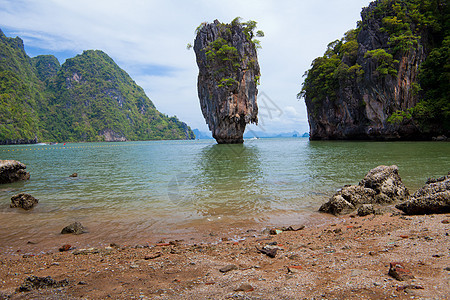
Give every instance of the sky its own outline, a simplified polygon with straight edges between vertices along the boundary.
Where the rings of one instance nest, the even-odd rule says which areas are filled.
[[[32,57],[42,54],[54,54],[62,64],[65,60],[90,49],[103,50],[142,87],[159,111],[170,116],[176,116],[189,125],[202,131],[208,131],[200,107],[197,92],[198,69],[193,49],[187,50],[186,45],[194,42],[196,29],[201,22],[212,22],[216,19],[227,24],[238,16],[244,21],[253,20],[258,23],[257,30],[262,30],[266,35],[260,39],[262,48],[258,50],[258,59],[261,70],[261,75],[258,98],[259,110],[259,125],[247,127],[252,130],[273,133],[297,131],[301,133],[309,131],[306,109],[303,99],[297,99],[296,95],[300,91],[304,73],[309,69],[313,59],[323,55],[329,42],[342,38],[345,32],[356,27],[362,8],[368,6],[370,0],[221,0],[171,1],[135,0],[0,0],[0,28],[9,37],[22,37],[27,54]]]

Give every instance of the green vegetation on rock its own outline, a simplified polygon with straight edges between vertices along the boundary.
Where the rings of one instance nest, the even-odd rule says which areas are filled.
[[[41,137],[40,126],[38,115],[39,108],[46,104],[45,90],[45,86],[38,78],[30,61],[29,57],[25,54],[23,42],[20,38],[7,38],[0,29],[0,143],[21,142],[31,142]]]
[[[357,28],[346,33],[344,37],[329,44],[323,56],[315,59],[307,72],[298,98],[306,97],[307,102],[313,103],[313,111],[318,111],[320,106],[339,99],[345,102],[347,97],[353,101],[359,97],[362,104],[365,101],[361,95],[369,95],[372,86],[374,96],[380,94],[380,99],[394,99],[394,94],[388,96],[388,90],[403,89],[400,97],[407,97],[408,104],[401,104],[397,109],[387,108],[388,118],[386,120],[388,124],[399,125],[406,121],[419,129],[418,134],[425,136],[429,134],[447,134],[450,130],[450,17],[448,1],[442,0],[378,0],[371,3],[368,9],[363,10],[363,21],[357,23]],[[413,80],[401,81],[404,76],[409,76]],[[410,87],[404,88],[405,81]],[[402,86],[394,87],[395,83]],[[412,108],[408,103],[413,103]]]
[[[364,58],[374,58],[377,63],[377,66],[376,71],[378,75],[382,77],[387,75],[396,76],[398,72],[396,68],[395,69],[395,64],[399,64],[399,61],[394,59],[392,54],[388,53],[383,49],[374,49],[376,50],[371,50],[366,52],[364,56]]]
[[[237,47],[232,46],[233,36],[238,28],[242,28],[246,40],[254,45],[256,49],[261,48],[260,41],[253,37],[264,37],[264,32],[260,30],[255,32],[257,25],[256,21],[250,20],[246,22],[242,22],[240,17],[236,17],[230,24],[222,23],[217,23],[218,33],[217,31],[218,37],[203,49],[206,55],[208,68],[209,67],[216,70],[214,75],[219,83],[217,87],[231,89],[237,86],[238,82],[238,75],[241,67],[254,68],[255,61],[248,61],[247,57],[240,58]],[[195,31],[197,35],[203,27],[207,25],[207,22],[202,22]],[[187,43],[187,49],[189,50],[193,47],[191,43]],[[256,83],[259,83],[259,77],[254,79]]]
[[[361,70],[361,66],[356,63],[356,59],[358,50],[358,44],[356,40],[358,29],[348,31],[341,40],[336,40],[327,45],[327,49],[323,56],[315,59],[312,64],[312,68],[304,74],[305,78],[302,89],[297,96],[299,99],[307,95],[311,98],[313,102],[319,102],[326,98],[333,100],[337,98],[337,90],[339,89],[340,81],[357,78],[363,75],[363,71]]]
[[[8,38],[0,30],[0,143],[20,143],[36,141],[96,141],[129,140],[182,139],[191,139],[196,138],[189,127],[175,117],[169,117],[159,112],[145,93],[130,77],[124,70],[120,69],[108,55],[101,51],[89,50],[68,60],[61,66],[54,56],[48,55],[29,58],[25,53],[21,38]]]

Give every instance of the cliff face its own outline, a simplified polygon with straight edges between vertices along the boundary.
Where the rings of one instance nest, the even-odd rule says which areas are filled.
[[[246,124],[258,122],[257,115],[258,111],[257,102],[258,85],[260,73],[255,45],[251,40],[253,33],[249,31],[239,22],[233,22],[229,24],[223,24],[216,20],[212,23],[204,25],[198,30],[194,45],[197,64],[199,68],[198,83],[198,94],[203,115],[214,137],[218,143],[242,143]]]
[[[433,28],[417,24],[404,13],[410,4],[399,1],[379,0],[372,3],[361,12],[362,19],[356,30],[349,31],[343,39],[330,44],[324,57],[316,59],[308,73],[300,96],[304,96],[308,112],[311,139],[424,139],[440,131],[433,128],[426,133],[411,115],[421,99],[419,84],[419,69],[430,51],[430,40],[433,33]]]

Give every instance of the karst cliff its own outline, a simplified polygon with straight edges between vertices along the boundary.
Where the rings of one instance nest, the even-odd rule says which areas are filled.
[[[214,137],[219,144],[225,143],[242,143],[246,124],[258,122],[257,115],[258,111],[257,102],[257,97],[260,72],[256,51],[257,41],[253,39],[253,31],[257,22],[251,21],[243,23],[236,19],[230,24],[225,24],[216,20],[212,23],[204,23],[198,28],[194,44],[194,49],[199,70],[198,81],[198,94],[203,115]]]
[[[195,137],[188,125],[174,117],[170,117],[159,112],[140,86],[104,52],[97,50],[88,50],[73,58],[69,58],[61,65],[56,57],[49,55],[41,55],[31,58],[26,54],[22,38],[8,38],[0,29],[0,144],[28,144],[46,141],[62,142],[89,141],[120,141],[174,139],[191,139]]]
[[[304,97],[307,108],[311,140],[328,139],[423,140],[439,135],[448,135],[450,131],[449,80],[450,45],[449,26],[445,20],[448,16],[449,9],[446,1],[433,0],[427,1],[409,0],[405,1],[393,0],[378,0],[363,9],[356,29],[348,31],[342,39],[330,43],[324,55],[315,59],[310,70],[306,72],[302,89],[298,97]]]

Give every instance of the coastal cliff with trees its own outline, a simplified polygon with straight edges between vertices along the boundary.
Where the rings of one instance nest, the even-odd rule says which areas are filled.
[[[43,55],[31,58],[25,53],[23,41],[18,37],[9,39],[0,29],[0,144],[35,143],[39,141],[112,141],[178,139],[194,139],[195,137],[188,125],[173,117],[169,117],[159,112],[140,86],[105,53],[98,50],[88,50],[73,58],[68,59],[61,65],[55,56]]]
[[[323,56],[315,59],[310,69],[304,75],[305,79],[298,97],[305,99],[310,127],[310,136],[311,140],[329,139],[426,140],[439,135],[450,135],[450,27],[448,2],[440,0],[376,0],[361,11],[362,20],[357,23],[357,28],[346,32],[342,39],[331,42]]]

